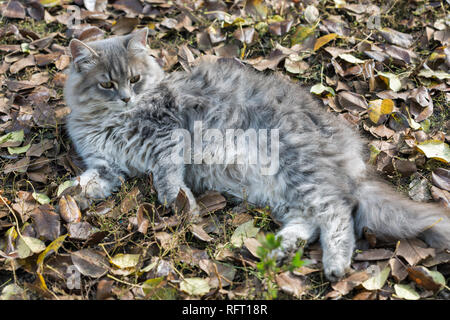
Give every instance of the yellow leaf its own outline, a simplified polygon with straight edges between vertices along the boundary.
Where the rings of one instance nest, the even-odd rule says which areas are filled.
[[[59,5],[60,5],[62,4],[62,0],[41,0],[39,1],[43,7],[53,7]]]
[[[316,40],[314,47],[314,51],[316,51],[326,44],[333,40],[337,38],[338,35],[336,33],[332,33],[321,37]]]
[[[388,114],[392,113],[393,109],[395,105],[394,101],[390,99],[383,99],[381,103],[381,108],[380,110],[382,114]]]
[[[425,154],[426,157],[429,158],[435,159],[441,161],[445,163],[449,163],[450,161],[450,149],[449,145],[442,141],[438,140],[426,140],[426,141],[419,143],[417,146],[418,149]]]
[[[379,122],[381,115],[387,115],[391,113],[392,113],[395,104],[393,103],[395,102],[390,99],[378,99],[369,102],[368,114],[371,121],[376,124]]]
[[[138,254],[116,254],[110,261],[112,264],[121,269],[132,268],[137,267],[135,266],[139,263],[140,255]]]
[[[43,266],[43,262],[45,258],[51,251],[56,252],[61,246],[63,242],[67,236],[67,234],[66,234],[57,238],[48,245],[47,247],[39,256],[36,263],[38,267],[38,272],[42,271]]]

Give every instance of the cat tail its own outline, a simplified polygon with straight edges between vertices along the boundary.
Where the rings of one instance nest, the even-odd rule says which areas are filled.
[[[367,227],[375,233],[378,238],[388,240],[401,239],[417,237],[421,238],[432,247],[450,249],[450,210],[437,204],[416,202],[409,199],[396,191],[385,183],[377,181],[366,181],[361,183],[356,193],[359,203],[357,212],[355,218],[355,228],[360,236],[363,228]]]

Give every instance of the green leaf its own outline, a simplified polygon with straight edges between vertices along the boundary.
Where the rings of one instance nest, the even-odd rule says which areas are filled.
[[[51,202],[51,200],[46,194],[42,193],[33,192],[32,195],[35,200],[41,204],[47,204]]]
[[[163,276],[158,278],[154,278],[146,280],[141,286],[145,295],[149,295],[150,299],[155,300],[175,300],[177,297],[177,292],[175,288],[162,286],[164,280]]]
[[[19,154],[27,152],[30,147],[31,147],[31,143],[28,143],[30,144],[20,147],[8,147],[8,152],[11,154]]]
[[[251,220],[247,222],[238,226],[231,237],[231,238],[230,242],[236,247],[240,247],[242,246],[245,239],[250,238],[256,236],[259,231],[259,228],[253,226],[254,224],[254,220]]]
[[[184,291],[190,295],[197,296],[202,296],[210,291],[211,287],[209,285],[209,281],[206,279],[195,277],[191,278],[185,278],[180,284],[180,290]]]
[[[427,140],[418,144],[417,147],[420,151],[424,153],[427,158],[430,158],[435,159],[441,161],[445,163],[449,163],[450,161],[450,150],[449,145],[442,141],[438,140]]]
[[[334,96],[335,94],[334,90],[330,87],[323,85],[322,83],[318,83],[318,84],[312,86],[310,90],[311,93],[313,93],[317,95],[321,95],[325,91],[330,93]]]
[[[291,46],[292,46],[296,44],[302,44],[305,39],[314,34],[314,33],[316,26],[311,27],[305,26],[299,26],[296,30],[294,34],[291,39]]]
[[[387,267],[380,272],[379,272],[372,277],[363,282],[362,285],[365,289],[370,290],[380,290],[384,285],[389,275],[390,271],[390,267],[388,265]]]
[[[437,284],[441,285],[442,288],[446,286],[446,281],[444,276],[438,271],[432,271],[427,269],[427,270],[429,274]]]
[[[58,186],[57,193],[57,197],[59,197],[62,193],[62,192],[68,188],[73,186],[76,185],[77,182],[74,180],[67,180]]]
[[[38,239],[26,236],[21,236],[21,238],[23,241],[29,248],[33,253],[39,253],[45,250],[46,248],[44,242]]]
[[[420,295],[409,285],[401,284],[395,284],[394,286],[395,294],[397,297],[402,298],[408,300],[416,300],[420,299]]]
[[[23,141],[24,137],[24,131],[22,130],[18,130],[20,131],[14,131],[4,135],[0,137],[0,144],[2,144],[6,142],[13,142],[20,143]]]
[[[438,78],[439,80],[443,80],[450,79],[450,74],[443,71],[439,70],[436,71],[427,69],[422,69],[418,74],[418,76],[421,76],[427,78]]]

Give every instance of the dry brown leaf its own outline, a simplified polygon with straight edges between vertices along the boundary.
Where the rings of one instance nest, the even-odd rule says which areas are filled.
[[[445,207],[450,208],[450,192],[438,188],[433,186],[432,185],[430,189],[433,199],[442,203]]]
[[[226,207],[226,199],[218,192],[214,191],[210,191],[201,195],[196,199],[197,203],[200,208],[200,215],[202,216],[222,209]]]
[[[398,256],[403,257],[412,267],[421,261],[431,256],[431,257],[435,256],[435,248],[426,248],[426,245],[421,241],[417,239],[407,239],[405,240],[401,240],[396,252]]]
[[[398,283],[403,280],[408,276],[407,267],[397,258],[393,258],[389,260],[389,264],[391,268],[391,272],[392,276],[395,280]]]
[[[288,294],[292,295],[297,298],[299,298],[308,291],[308,287],[305,281],[301,277],[295,276],[290,272],[288,271],[283,273],[276,275],[275,279],[277,284],[282,291]]]
[[[356,261],[372,261],[390,259],[393,255],[394,254],[391,250],[385,249],[369,249],[357,254],[354,259]]]
[[[432,290],[430,291],[436,292],[440,290],[442,286],[438,283],[435,282],[431,275],[427,272],[426,268],[419,266],[415,266],[411,267],[408,267],[407,270],[409,278],[415,282],[415,283],[421,287],[422,287],[427,290]]]
[[[189,229],[194,236],[198,239],[206,242],[210,242],[214,240],[214,238],[213,238],[206,233],[202,226],[203,225],[194,224],[190,226]]]
[[[83,249],[71,253],[71,258],[73,263],[81,274],[94,278],[98,278],[104,275],[108,272],[109,268],[109,263],[107,259],[101,254],[90,249]]]
[[[347,294],[362,283],[368,279],[369,279],[370,275],[365,271],[361,271],[352,274],[345,278],[331,285],[333,289],[339,292],[340,294],[345,295]]]
[[[68,223],[76,222],[80,222],[81,220],[81,212],[72,196],[68,195],[66,195],[61,197],[59,201],[60,213],[61,217]]]
[[[2,12],[2,16],[8,18],[25,19],[26,14],[25,11],[24,7],[22,5],[19,1],[9,1],[6,7]]]
[[[390,28],[385,27],[385,28],[380,29],[379,31],[382,37],[388,42],[392,44],[407,48],[411,47],[414,41],[413,37],[409,34],[403,33]]]
[[[444,190],[449,191],[450,191],[450,170],[443,168],[436,168],[436,169],[432,171],[432,183],[437,187]]]
[[[49,205],[41,205],[30,213],[33,220],[35,229],[39,236],[52,241],[59,237],[61,231],[60,216],[55,212],[53,207]]]
[[[34,66],[36,65],[37,61],[36,59],[35,61],[35,56],[30,54],[26,57],[21,59],[14,63],[10,66],[9,71],[13,74],[15,74],[27,67]]]
[[[81,240],[87,240],[94,234],[99,231],[99,229],[94,227],[90,224],[87,222],[70,222],[72,223],[68,223],[67,227],[70,239]]]

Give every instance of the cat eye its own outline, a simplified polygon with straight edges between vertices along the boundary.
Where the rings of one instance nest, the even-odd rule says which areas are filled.
[[[106,89],[111,89],[113,87],[113,83],[110,81],[106,82],[100,82],[100,86]]]
[[[140,75],[135,75],[137,76],[132,77],[129,79],[130,83],[135,83],[139,81],[140,79]]]

